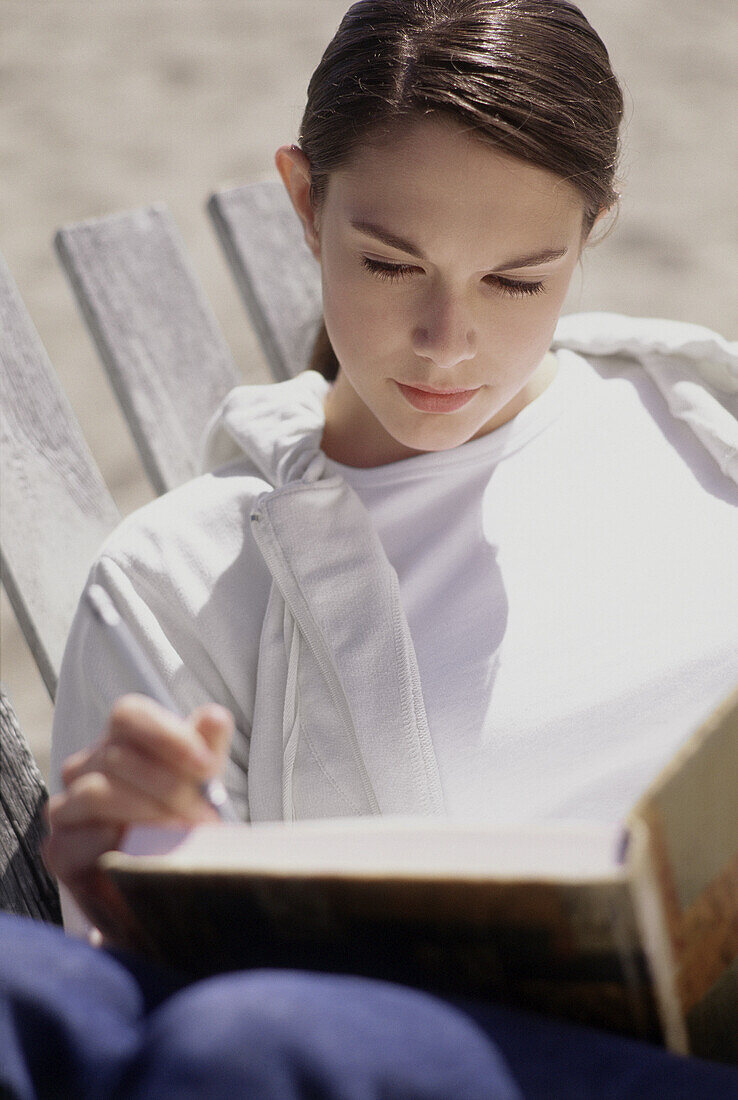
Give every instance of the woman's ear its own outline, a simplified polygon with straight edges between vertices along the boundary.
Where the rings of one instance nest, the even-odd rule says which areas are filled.
[[[317,259],[320,253],[315,214],[310,192],[311,184],[311,174],[310,163],[304,152],[297,145],[279,147],[275,155],[275,163],[296,212],[302,223],[306,242]]]
[[[611,206],[601,208],[594,219],[588,231],[582,241],[582,248],[588,244],[595,244],[605,239],[613,229],[616,221],[619,208],[619,196]]]

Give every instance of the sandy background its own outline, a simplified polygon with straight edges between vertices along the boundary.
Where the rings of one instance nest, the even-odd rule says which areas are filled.
[[[247,381],[267,380],[265,366],[202,208],[211,190],[273,175],[272,156],[277,144],[295,139],[308,78],[349,0],[0,0],[0,245],[119,508],[125,514],[152,496],[51,246],[54,230],[63,224],[163,200],[172,210],[212,305]],[[736,136],[734,75],[738,66],[738,9],[732,0],[582,0],[582,7],[608,45],[627,98],[622,210],[613,235],[588,254],[567,306],[684,318],[738,336],[735,189]],[[0,674],[43,769],[47,768],[51,707],[3,593],[0,609]]]

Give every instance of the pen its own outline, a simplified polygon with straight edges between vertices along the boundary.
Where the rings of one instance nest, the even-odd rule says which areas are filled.
[[[176,714],[180,714],[179,708],[163,682],[155,673],[141,648],[125,622],[120,616],[106,591],[99,584],[93,584],[86,591],[87,603],[96,618],[105,628],[120,665],[124,670],[131,691],[137,691],[151,698]],[[241,821],[227,794],[224,784],[218,779],[211,779],[200,784],[200,793],[223,821],[236,823]]]

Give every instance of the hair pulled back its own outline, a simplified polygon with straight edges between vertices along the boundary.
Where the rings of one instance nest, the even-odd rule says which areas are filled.
[[[298,142],[311,163],[313,203],[320,206],[330,173],[346,165],[359,147],[389,131],[396,122],[434,113],[455,119],[482,141],[569,180],[580,191],[584,204],[584,232],[588,232],[599,212],[613,205],[617,198],[614,186],[623,98],[605,46],[579,9],[568,0],[359,0],[349,8],[310,81]],[[312,365],[333,379],[338,367],[323,329],[315,349]]]

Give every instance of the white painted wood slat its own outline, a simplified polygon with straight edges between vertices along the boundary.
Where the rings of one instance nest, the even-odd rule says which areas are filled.
[[[192,478],[198,471],[198,449],[204,426],[224,395],[242,381],[227,345],[189,261],[175,223],[165,206],[157,205],[61,228],[55,239],[56,248],[130,428],[148,476],[158,494]]]
[[[59,385],[44,348],[6,266],[0,256],[0,500],[3,518],[0,527],[0,566],[4,586],[48,690],[53,700],[65,641],[88,570],[100,543],[121,518],[84,440],[75,417]]]
[[[302,227],[290,204],[286,191],[279,182],[268,181],[218,192],[209,199],[208,210],[274,378],[279,381],[293,376],[308,366],[322,316],[320,268],[304,240]]]

